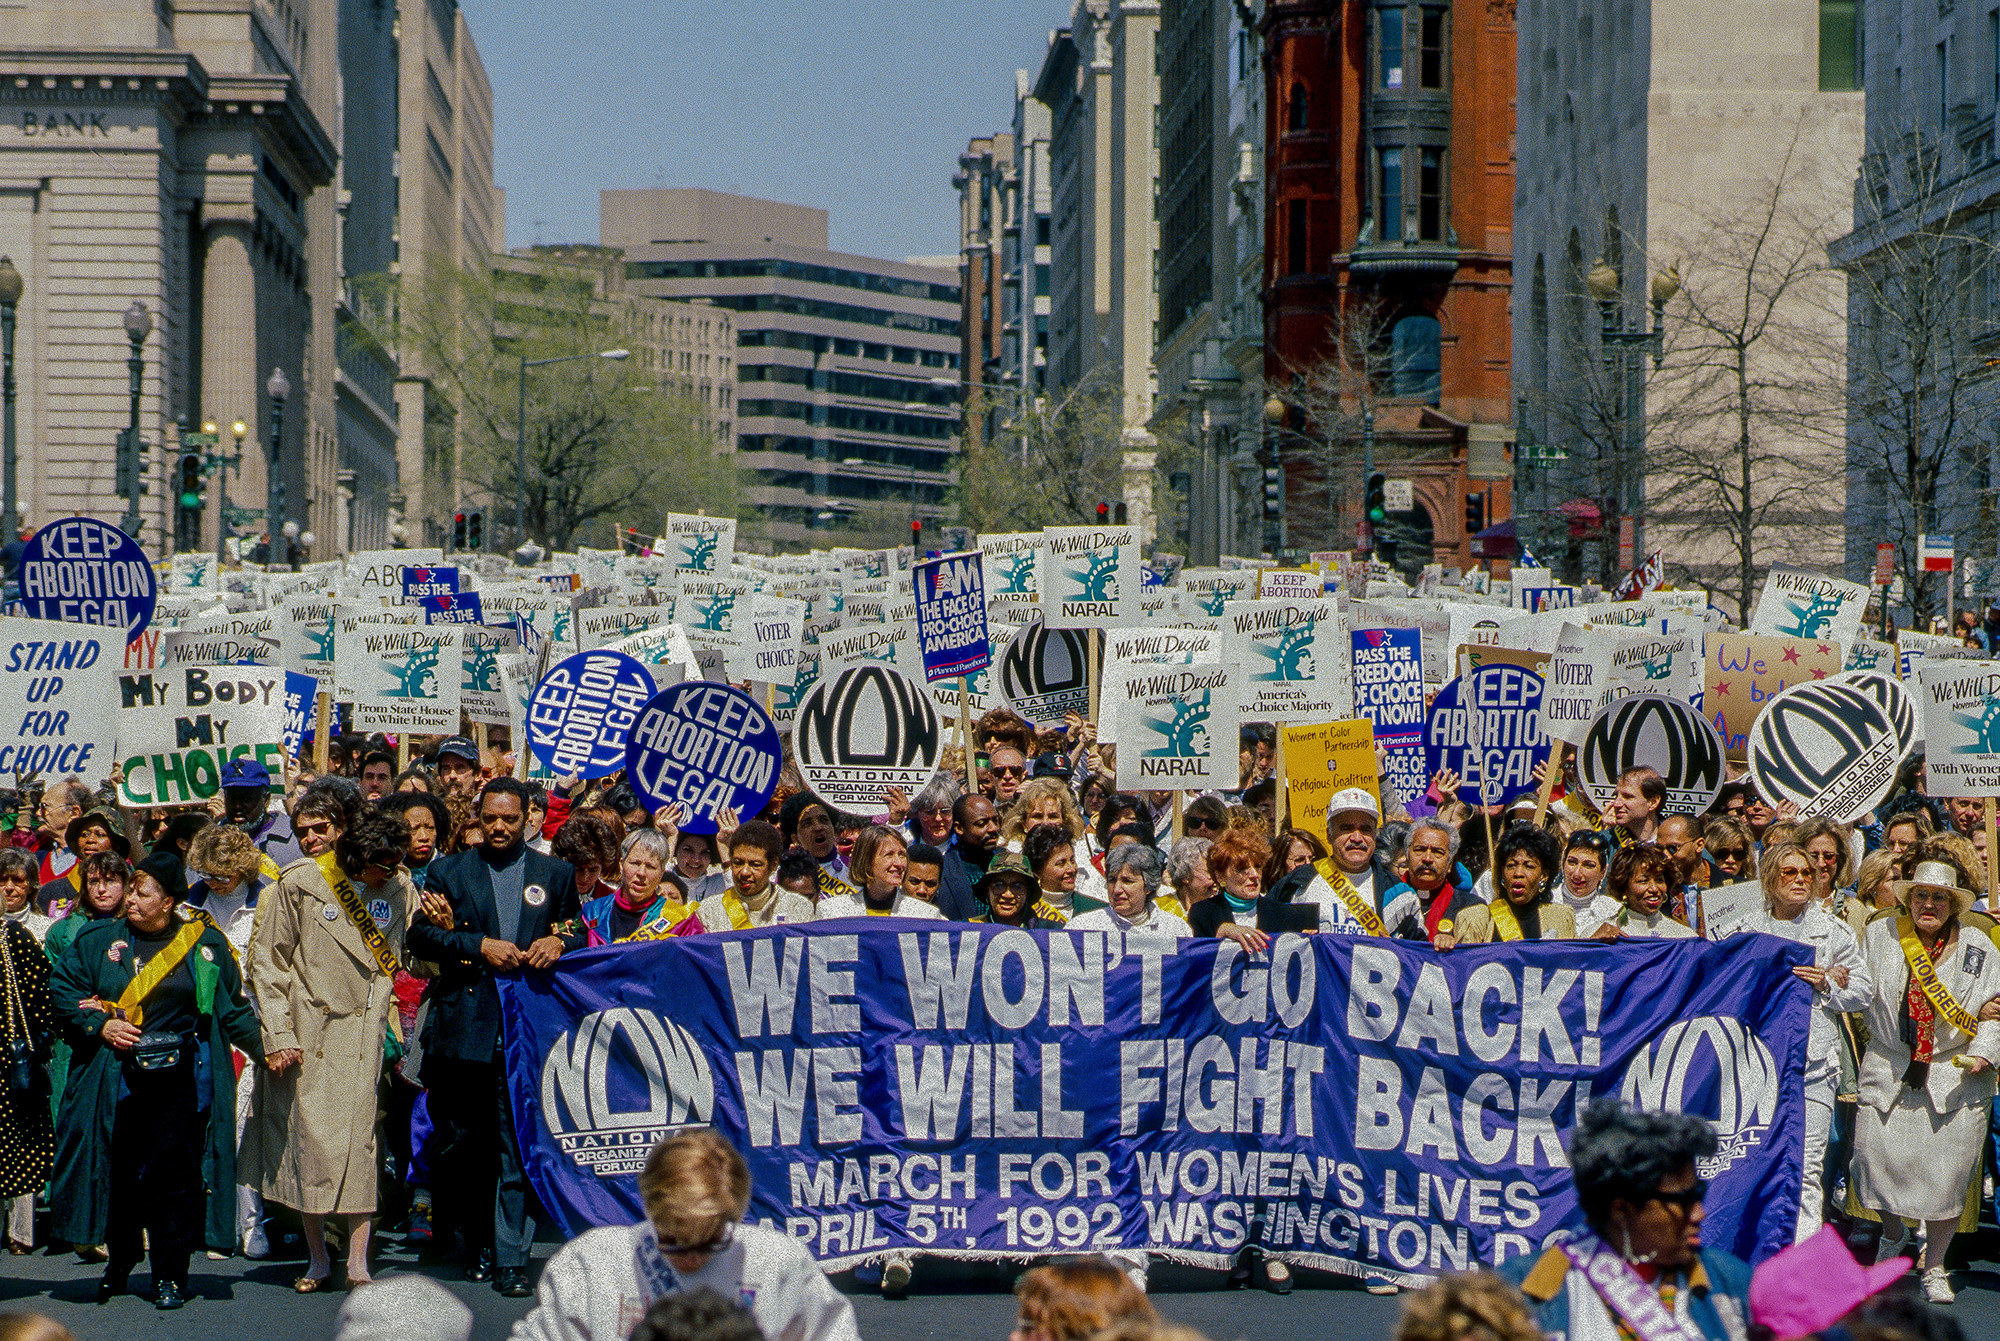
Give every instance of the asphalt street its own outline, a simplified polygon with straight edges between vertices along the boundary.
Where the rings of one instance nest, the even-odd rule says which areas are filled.
[[[64,1324],[82,1341],[126,1341],[131,1338],[174,1338],[195,1341],[322,1341],[331,1337],[342,1294],[297,1295],[289,1288],[299,1263],[195,1260],[192,1303],[178,1312],[161,1314],[143,1299],[125,1296],[99,1308],[92,1301],[99,1271],[68,1254],[0,1258],[0,1310],[37,1310]],[[1288,1297],[1224,1290],[1220,1273],[1156,1265],[1151,1282],[1154,1304],[1167,1319],[1196,1328],[1215,1341],[1259,1341],[1281,1335],[1335,1336],[1367,1341],[1392,1335],[1399,1301],[1369,1295],[1349,1280],[1301,1271],[1297,1290]],[[1004,1341],[1015,1317],[1010,1292],[1015,1271],[987,1265],[943,1266],[924,1262],[908,1299],[887,1302],[844,1276],[834,1278],[854,1299],[861,1335],[871,1341]],[[393,1247],[378,1259],[377,1275],[417,1269],[444,1283],[474,1311],[476,1341],[500,1341],[533,1301],[502,1300],[489,1286],[465,1284],[454,1271],[422,1267]],[[1956,1274],[1960,1300],[1954,1311],[1972,1339],[2000,1337],[2000,1263],[1981,1262]],[[142,1292],[149,1287],[142,1268],[132,1281]]]

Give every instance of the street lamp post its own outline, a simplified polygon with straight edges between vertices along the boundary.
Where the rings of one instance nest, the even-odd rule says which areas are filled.
[[[0,255],[0,435],[4,440],[4,481],[0,485],[0,529],[10,543],[18,532],[17,493],[16,383],[14,363],[14,343],[17,306],[24,292],[23,279],[8,257]]]
[[[281,368],[275,367],[265,386],[271,401],[271,430],[267,450],[267,507],[266,511],[267,563],[270,567],[291,566],[290,540],[282,537],[285,520],[285,489],[281,476],[282,434],[284,406],[290,391],[290,385]]]
[[[520,544],[526,545],[528,539],[525,526],[527,482],[526,450],[526,397],[527,371],[532,368],[595,357],[615,361],[623,361],[629,357],[629,351],[621,348],[591,353],[529,360],[523,352],[519,366],[516,458],[517,469],[515,527]]]
[[[1645,492],[1644,469],[1640,458],[1644,432],[1634,412],[1641,402],[1636,354],[1641,348],[1649,351],[1655,371],[1663,365],[1664,307],[1681,289],[1677,266],[1671,265],[1653,275],[1649,289],[1652,327],[1628,327],[1621,307],[1622,277],[1618,269],[1601,256],[1585,278],[1586,286],[1599,308],[1605,368],[1617,379],[1615,475],[1611,498],[1621,532],[1628,518],[1631,526],[1630,552],[1626,554],[1617,534],[1609,538],[1616,554],[1615,571],[1607,576],[1614,581],[1643,554],[1642,518]]]
[[[123,530],[136,541],[139,537],[141,522],[139,498],[143,490],[143,452],[140,423],[143,370],[143,345],[153,328],[153,320],[144,303],[134,300],[123,315],[123,324],[130,346],[128,361],[129,399],[128,423],[123,450],[119,454],[119,483],[128,500],[123,521]]]

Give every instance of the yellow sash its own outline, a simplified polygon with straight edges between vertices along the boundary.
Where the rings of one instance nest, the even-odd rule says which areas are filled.
[[[677,900],[671,900],[663,892],[631,935],[625,938],[626,942],[648,941],[672,938],[679,927],[694,916],[696,909]]]
[[[1045,900],[1038,899],[1032,910],[1034,915],[1059,925],[1066,925],[1070,919],[1070,915],[1059,910]]]
[[[368,947],[383,974],[393,978],[398,965],[385,939],[350,880],[339,866],[334,852],[330,851],[314,859],[342,908]]]
[[[136,1027],[143,1027],[143,1001],[191,952],[206,928],[204,922],[188,921],[158,954],[146,962],[125,989],[116,1004],[121,1015]]]
[[[1502,894],[1494,900],[1490,906],[1491,918],[1495,931],[1501,941],[1519,941],[1525,939],[1524,934],[1515,913]]]
[[[1979,1022],[1953,998],[1940,980],[1935,967],[1915,932],[1912,920],[1906,915],[1899,915],[1897,921],[1898,937],[1913,979],[1940,1016],[1970,1038],[1977,1032]]]
[[[733,888],[724,891],[722,898],[732,928],[737,930],[750,929],[752,925],[746,906]]]
[[[1361,895],[1349,878],[1329,856],[1315,864],[1315,869],[1325,879],[1352,917],[1363,927],[1367,934],[1379,937],[1386,935],[1385,927],[1380,916]]]
[[[859,895],[860,889],[822,866],[815,875],[822,899],[852,894]]]

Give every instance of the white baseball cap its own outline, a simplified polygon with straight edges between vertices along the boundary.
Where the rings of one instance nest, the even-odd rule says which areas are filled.
[[[1363,812],[1379,822],[1381,814],[1376,799],[1364,789],[1356,787],[1343,789],[1333,794],[1329,801],[1326,813],[1328,822],[1341,813],[1350,812]]]

